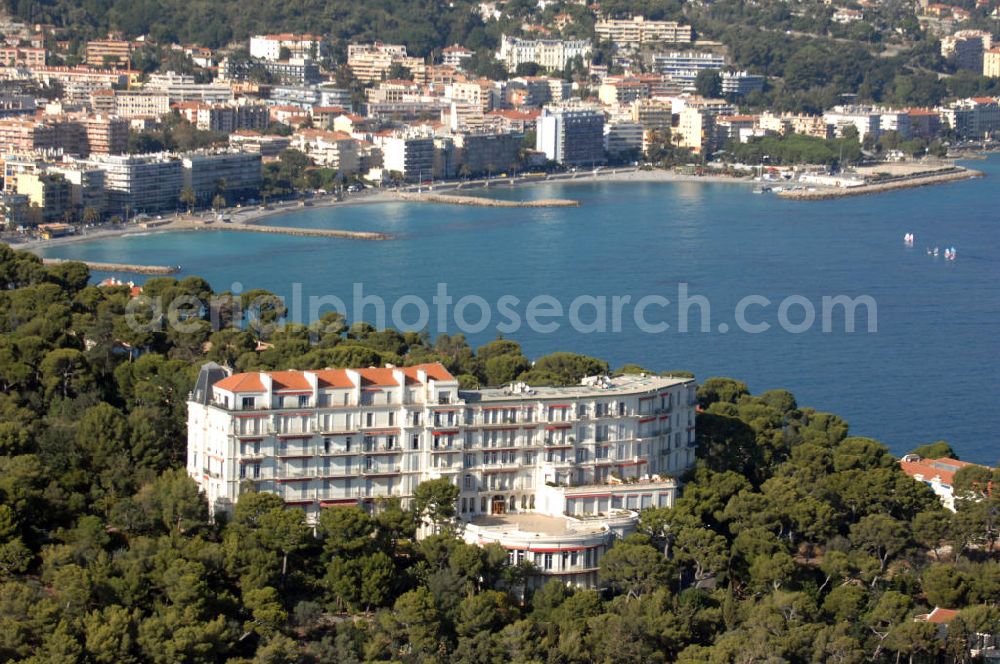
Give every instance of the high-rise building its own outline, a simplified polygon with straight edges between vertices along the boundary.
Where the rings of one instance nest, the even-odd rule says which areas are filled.
[[[545,153],[547,158],[561,164],[573,166],[591,166],[604,163],[604,115],[600,110],[581,107],[556,107],[546,106],[536,123],[536,150]]]
[[[132,215],[141,212],[154,212],[178,208],[184,178],[181,160],[170,154],[147,154],[143,155],[108,155],[91,158],[89,164],[104,171],[108,209],[111,213]]]
[[[192,188],[199,204],[208,205],[216,195],[221,195],[230,201],[258,197],[262,181],[261,154],[247,151],[205,151],[184,154],[182,159],[183,175],[183,186]]]

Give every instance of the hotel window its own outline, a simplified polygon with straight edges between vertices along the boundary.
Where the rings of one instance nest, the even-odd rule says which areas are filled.
[[[469,454],[465,454],[465,467],[470,468],[476,466],[476,456],[473,452]]]
[[[474,479],[472,475],[465,475],[464,480],[464,488],[467,490],[472,490],[474,487]]]
[[[626,413],[626,406],[625,402],[619,402],[618,405],[618,416],[620,417],[624,417]]]
[[[395,446],[395,435],[390,435],[386,437],[385,449],[393,449]]]
[[[529,407],[524,412],[524,419],[523,421],[527,423],[534,422],[534,416],[535,412],[534,409]]]
[[[239,475],[240,478],[243,479],[247,477],[247,471],[246,464],[240,464]]]
[[[331,450],[331,442],[330,438],[324,438],[324,453],[329,454]]]
[[[388,426],[391,426],[390,427],[395,425],[395,413],[393,412],[389,412],[388,415]]]
[[[374,414],[369,412],[370,413],[366,413],[366,427],[372,427],[374,423]]]
[[[242,409],[247,410],[251,410],[255,408],[256,401],[256,397],[243,397],[241,402],[242,406],[241,405]]]
[[[411,449],[415,450],[419,449],[420,439],[420,435],[413,435],[411,441]]]
[[[253,478],[260,478],[261,474],[261,466],[258,462],[257,464],[252,464],[252,474]]]
[[[352,440],[353,439],[349,436],[345,438],[345,451],[347,452],[351,452]]]
[[[551,570],[553,567],[553,557],[551,553],[545,553],[543,559],[543,569],[547,570]]]
[[[298,400],[298,407],[307,407],[309,403],[309,395],[299,395]]]

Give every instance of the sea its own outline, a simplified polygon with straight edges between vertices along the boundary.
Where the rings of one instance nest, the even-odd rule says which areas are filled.
[[[510,199],[572,198],[581,204],[571,208],[493,208],[395,202],[299,209],[266,221],[276,226],[383,231],[395,237],[383,242],[214,231],[158,233],[54,246],[40,252],[45,256],[110,262],[182,266],[179,276],[200,275],[218,291],[263,288],[284,296],[299,320],[308,321],[310,305],[343,308],[350,319],[453,334],[463,331],[474,346],[502,337],[519,341],[529,358],[563,350],[604,358],[613,367],[634,363],[653,371],[688,370],[701,379],[726,375],[746,382],[753,392],[786,387],[802,405],[836,413],[849,421],[852,434],[880,439],[897,455],[934,440],[948,440],[962,459],[995,465],[1000,457],[1000,155],[968,163],[986,174],[984,178],[875,195],[804,203],[756,193],[746,183],[601,181],[544,183],[517,188],[498,183],[478,194]],[[943,258],[948,247],[956,248],[955,261]],[[852,332],[847,309],[855,313]]]

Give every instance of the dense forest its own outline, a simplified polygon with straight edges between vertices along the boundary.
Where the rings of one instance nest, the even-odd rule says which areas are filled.
[[[846,421],[802,406],[784,389],[752,395],[739,380],[708,378],[698,390],[697,463],[676,506],[642,512],[640,532],[616,544],[601,562],[602,590],[574,590],[553,582],[524,597],[529,567],[508,567],[505,551],[466,545],[453,535],[455,487],[439,481],[421,484],[411,507],[388,501],[372,515],[358,508],[328,508],[315,530],[272,494],[245,494],[229,523],[209,523],[205,501],[183,470],[185,401],[200,362],[210,359],[241,369],[442,362],[468,385],[522,379],[538,384],[565,384],[608,368],[606,362],[563,352],[529,361],[514,341],[499,339],[473,351],[463,339],[381,331],[330,315],[310,326],[275,326],[285,311],[259,290],[228,298],[197,277],[150,279],[146,295],[214,303],[176,308],[182,324],[165,331],[130,308],[127,287],[95,287],[82,263],[44,266],[37,257],[0,246],[0,652],[0,661],[41,663],[218,662],[300,663],[337,662],[599,663],[675,662],[968,662],[965,638],[973,632],[1000,632],[1000,561],[988,554],[998,536],[1000,496],[988,493],[990,474],[974,469],[955,480],[961,499],[957,514],[945,511],[927,487],[906,477],[882,444],[849,435]],[[941,641],[933,625],[912,620],[935,605],[963,610]],[[414,536],[419,519],[434,519],[442,533],[419,541]],[[126,316],[152,323],[138,333]],[[924,453],[949,454],[940,442]],[[236,306],[263,298],[269,306]],[[232,324],[214,332],[212,320]]]

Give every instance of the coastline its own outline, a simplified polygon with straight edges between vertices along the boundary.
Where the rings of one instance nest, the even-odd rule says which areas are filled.
[[[230,219],[229,223],[216,221],[214,213],[206,212],[194,215],[175,214],[160,220],[134,224],[91,229],[83,233],[51,239],[35,239],[9,243],[13,250],[30,251],[104,239],[152,234],[219,230],[269,232],[266,228],[252,228],[271,218],[306,209],[389,203],[443,202],[439,199],[448,196],[461,196],[464,191],[487,191],[498,188],[508,189],[545,184],[592,184],[597,182],[734,184],[745,186],[759,184],[751,175],[731,176],[712,173],[700,175],[678,173],[671,170],[643,170],[632,166],[592,171],[550,174],[543,178],[524,176],[467,181],[447,181],[427,187],[412,185],[397,189],[369,189],[339,201],[333,194],[310,199],[307,206],[301,201],[282,202],[269,207],[229,208],[220,213]],[[894,182],[875,183],[853,188],[818,187],[813,190],[799,189],[779,192],[778,196],[792,200],[812,201],[851,196],[869,195],[895,190],[940,184],[984,176],[980,171],[956,166],[960,170],[941,174],[932,173]],[[389,239],[376,232],[360,231],[340,231],[330,229],[325,236],[364,239]],[[514,207],[543,207],[530,200],[503,205]],[[417,198],[420,191],[427,191],[427,197],[422,201]],[[289,227],[287,234],[296,234],[296,229]]]

